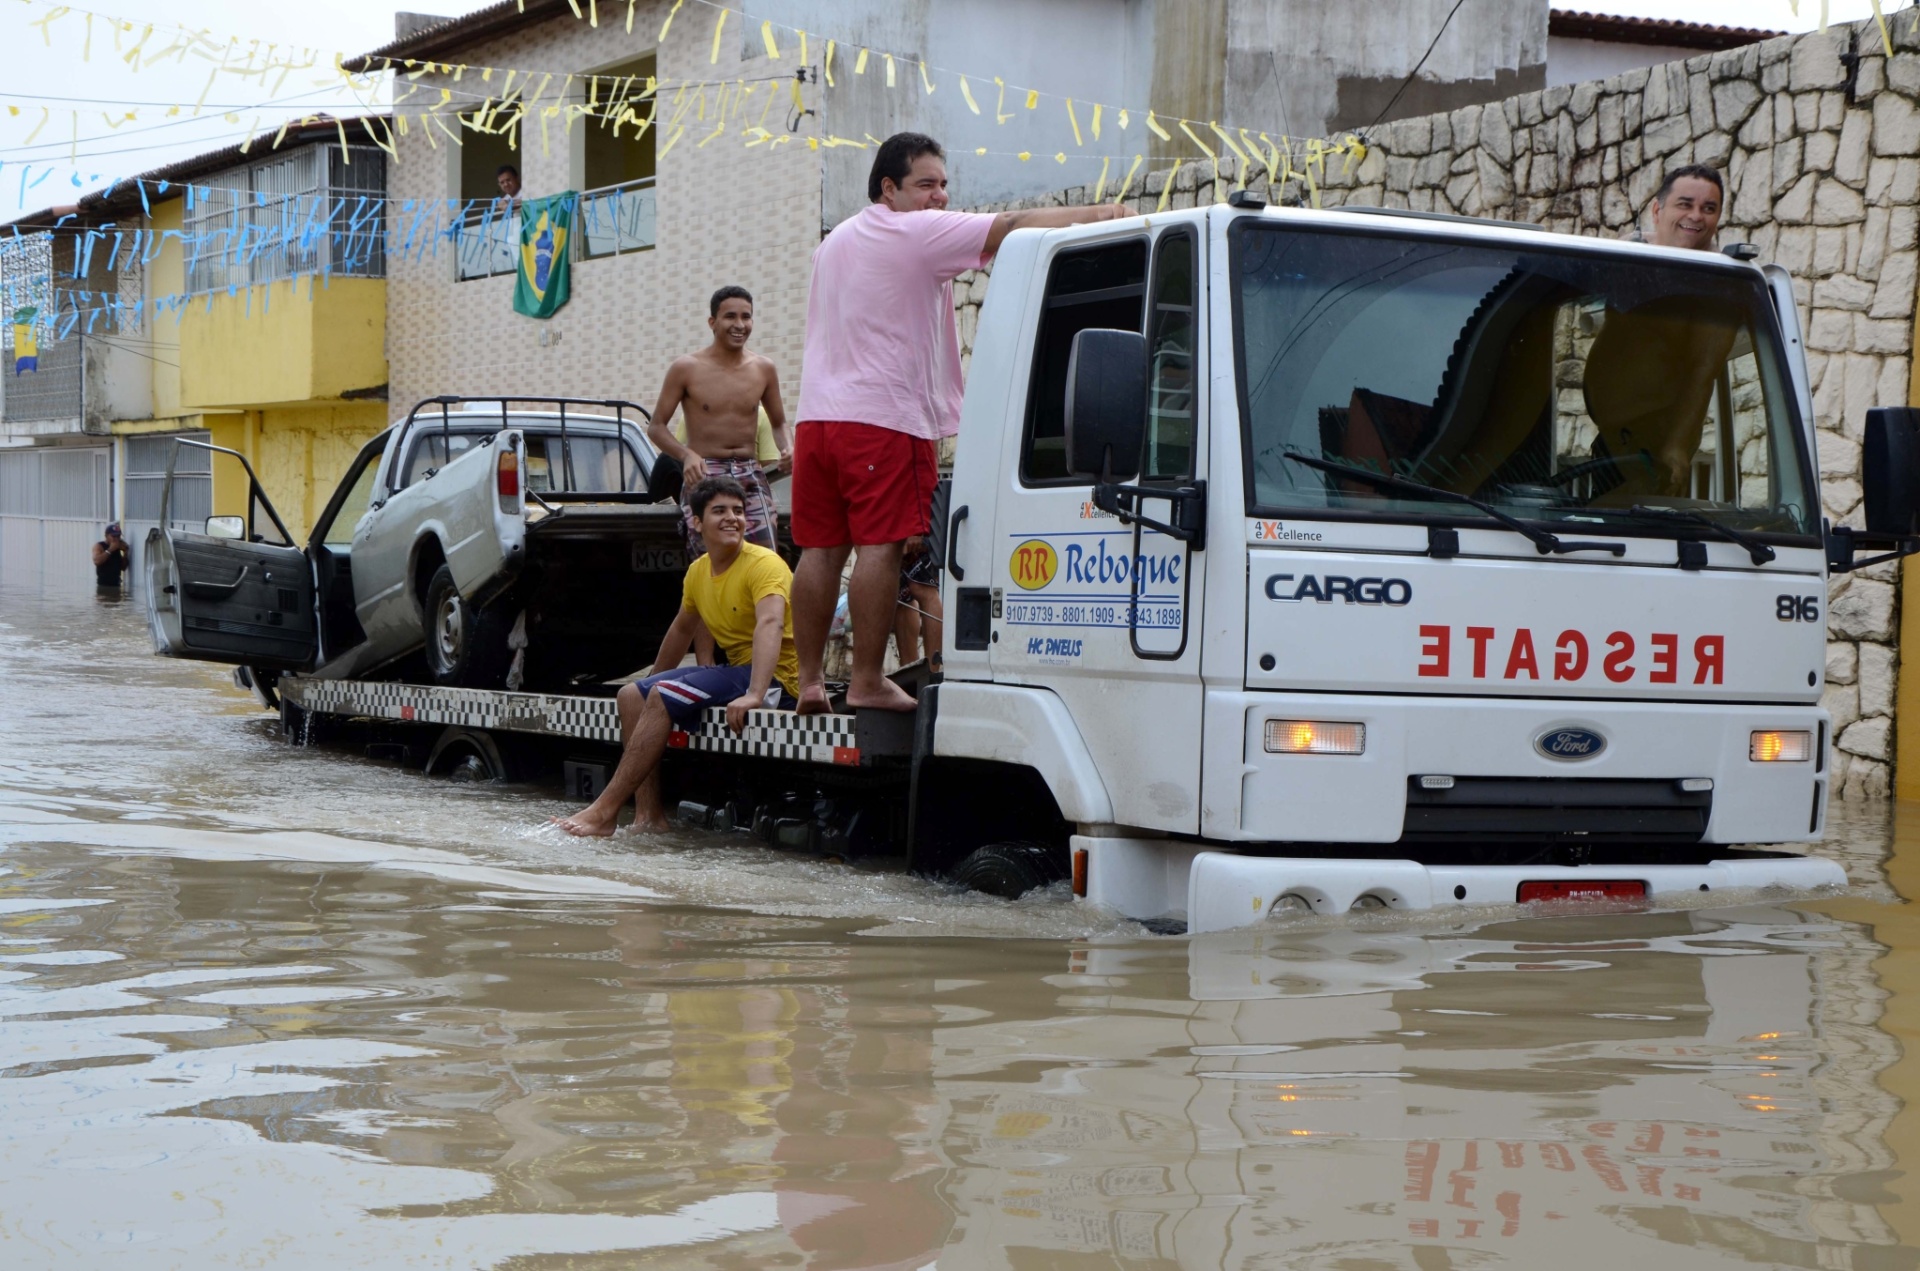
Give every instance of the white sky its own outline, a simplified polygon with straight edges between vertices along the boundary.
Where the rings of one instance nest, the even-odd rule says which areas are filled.
[[[132,71],[115,57],[111,29],[95,21],[89,58],[81,60],[88,32],[83,17],[71,13],[42,32],[31,25],[54,11],[50,0],[33,0],[0,8],[0,13],[0,148],[0,221],[48,205],[63,204],[117,179],[242,140],[254,125],[268,133],[283,119],[317,109],[347,114],[363,107],[341,89],[331,69],[332,53],[358,54],[391,40],[393,0],[309,0],[300,4],[249,0],[81,0],[136,22],[182,24],[217,35],[320,50],[319,67],[290,74],[280,86],[229,79],[206,89],[212,65],[193,58]],[[1775,0],[1571,0],[1558,7],[1785,30],[1812,30],[1821,20],[1822,0]],[[1870,16],[1871,0],[1830,0],[1826,7],[1833,22]],[[418,0],[420,8],[453,15],[482,7],[485,0]],[[1884,0],[1885,8],[1910,22],[1912,0]],[[814,0],[828,30],[833,0]],[[207,106],[196,119],[189,108],[205,88]],[[184,102],[189,109],[169,118],[168,105]],[[159,48],[167,37],[157,30],[148,50]],[[260,105],[272,96],[281,104]]]

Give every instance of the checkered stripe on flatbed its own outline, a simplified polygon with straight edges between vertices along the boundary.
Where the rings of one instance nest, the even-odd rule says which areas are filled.
[[[750,710],[743,733],[736,735],[727,727],[723,708],[708,708],[696,729],[674,734],[673,744],[687,749],[825,764],[857,764],[859,760],[854,719],[851,715],[800,716],[786,711]]]
[[[288,677],[281,681],[281,694],[312,711],[504,731],[563,736],[619,744],[619,720],[614,699],[575,696],[353,681],[316,680]]]
[[[610,698],[369,682],[326,680],[289,676],[281,678],[279,692],[290,702],[317,713],[348,715],[573,738],[616,745],[620,742],[617,704]],[[856,764],[859,760],[852,715],[800,716],[785,711],[759,710],[750,712],[743,734],[735,735],[726,727],[724,707],[708,707],[696,729],[674,732],[670,744],[679,749],[828,764]]]

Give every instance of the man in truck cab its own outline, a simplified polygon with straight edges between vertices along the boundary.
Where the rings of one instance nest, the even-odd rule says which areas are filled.
[[[769,359],[745,349],[753,329],[753,297],[743,286],[731,285],[716,290],[710,299],[710,346],[674,360],[665,378],[647,431],[658,449],[683,464],[683,491],[691,491],[709,476],[729,476],[746,491],[747,540],[768,549],[775,549],[776,506],[759,458],[757,433],[760,412],[766,412],[782,468],[791,465],[792,453],[776,368]],[[698,518],[689,501],[684,508],[684,532],[691,557],[706,550],[700,535]],[[676,411],[685,412],[685,443],[676,438],[669,426]]]
[[[726,703],[728,727],[741,732],[750,709],[781,708],[797,691],[797,668],[789,604],[792,575],[777,553],[746,541],[746,491],[729,477],[708,477],[693,488],[688,501],[697,516],[707,552],[693,561],[685,577],[682,607],[667,631],[654,662],[656,673],[622,688],[617,697],[623,744],[622,758],[602,794],[585,810],[553,822],[574,836],[611,836],[624,802],[634,799],[636,831],[656,832],[669,828],[661,799],[658,769],[672,730],[694,727],[706,707]],[[697,634],[708,633],[729,661],[727,666],[680,666]]]
[[[1724,183],[1717,170],[1705,164],[1687,164],[1668,172],[1648,207],[1653,220],[1652,234],[1643,240],[1653,245],[1712,251],[1724,204]]]
[[[963,388],[951,285],[955,277],[984,263],[1016,228],[1058,228],[1128,215],[1121,205],[1062,207],[982,214],[949,211],[944,151],[936,140],[919,133],[898,133],[881,143],[869,174],[867,206],[832,229],[814,254],[806,326],[803,378],[794,448],[792,536],[803,552],[793,589],[803,715],[828,711],[821,664],[845,562],[855,546],[859,551],[847,592],[853,639],[853,669],[846,695],[847,706],[911,711],[914,699],[881,674],[883,651],[893,623],[904,542],[928,531],[939,439],[957,433]]]

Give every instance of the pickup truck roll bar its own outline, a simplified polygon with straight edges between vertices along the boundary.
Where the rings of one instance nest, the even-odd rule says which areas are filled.
[[[595,399],[555,396],[489,396],[439,395],[420,401],[409,413],[406,423],[409,427],[424,408],[439,406],[443,430],[443,445],[451,459],[450,430],[450,409],[451,405],[495,404],[499,407],[502,430],[508,427],[508,408],[510,403],[547,405],[557,409],[559,421],[566,485],[564,495],[578,494],[567,424],[567,407],[593,407],[613,410],[620,430],[624,431],[626,411],[631,410],[639,415],[643,424],[652,422],[650,412],[635,402],[623,399]],[[622,493],[626,492],[626,449],[622,445],[616,449],[620,457],[620,484]]]

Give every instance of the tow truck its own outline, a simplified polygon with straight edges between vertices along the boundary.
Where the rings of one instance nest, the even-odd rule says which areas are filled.
[[[1727,890],[1840,888],[1839,865],[1784,845],[1817,841],[1827,818],[1830,719],[1821,706],[1829,575],[1920,550],[1920,412],[1869,411],[1864,445],[1865,528],[1830,527],[1821,516],[1813,409],[1789,275],[1739,249],[1715,254],[1558,235],[1526,225],[1376,209],[1279,210],[1243,192],[1219,206],[1011,236],[1000,250],[974,348],[953,472],[935,507],[949,645],[942,676],[907,668],[919,705],[910,715],[754,713],[736,736],[718,713],[673,739],[667,780],[686,822],[840,856],[903,851],[910,868],[1009,896],[1066,879],[1085,900],[1170,929],[1217,930],[1285,914],[1591,899],[1647,904]],[[539,693],[327,675],[315,651],[253,655],[229,642],[174,654],[236,662],[295,731],[352,717],[399,731],[430,768],[499,777],[561,767],[575,796],[590,795],[619,738],[610,682]],[[207,536],[161,531],[201,551],[167,553],[184,616],[224,617],[183,572],[222,558]]]

